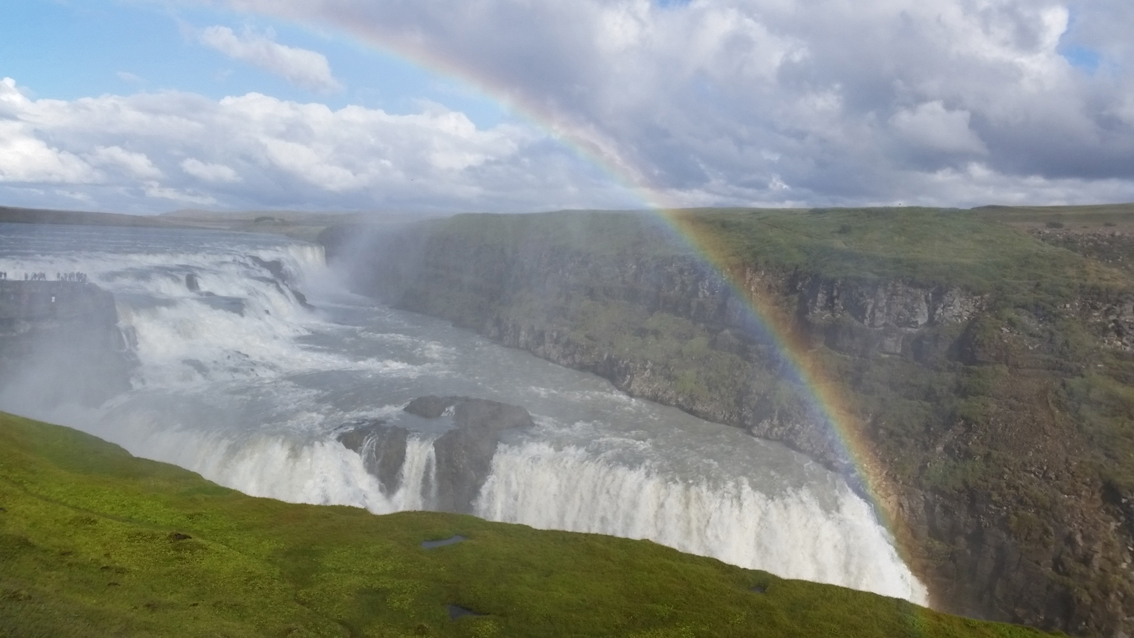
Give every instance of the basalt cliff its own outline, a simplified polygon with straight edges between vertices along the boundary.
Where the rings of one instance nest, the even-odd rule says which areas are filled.
[[[514,216],[468,215],[391,230],[332,226],[321,237],[331,261],[348,270],[353,288],[399,307],[447,319],[498,341],[561,364],[594,372],[624,391],[788,444],[857,482],[864,473],[889,517],[909,563],[931,589],[935,606],[945,611],[1092,636],[1134,636],[1134,281],[1126,272],[974,212],[925,210],[685,212],[670,220],[693,244],[647,216],[607,212]],[[871,453],[870,467],[857,471],[864,458],[848,452],[847,439]],[[847,430],[832,432],[829,414]]]
[[[130,389],[130,375],[137,362],[128,342],[130,337],[119,329],[117,312],[113,295],[93,284],[74,281],[30,281],[0,280],[0,383],[7,405],[34,407],[68,402],[96,406],[113,396]]]

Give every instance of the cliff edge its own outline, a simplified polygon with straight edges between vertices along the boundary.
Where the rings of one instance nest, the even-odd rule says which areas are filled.
[[[113,396],[130,389],[130,374],[136,362],[118,325],[118,317],[113,296],[93,284],[73,281],[26,281],[0,280],[0,390],[4,395],[6,405],[44,407],[68,402],[96,406]]]

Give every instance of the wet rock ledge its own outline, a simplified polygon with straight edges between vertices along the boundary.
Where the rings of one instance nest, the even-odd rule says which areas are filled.
[[[18,281],[0,280],[0,394],[8,404],[15,399],[22,406],[48,406],[64,402],[98,405],[110,397],[130,389],[130,375],[137,362],[128,343],[129,337],[118,328],[118,318],[113,295],[91,283],[71,281]]]
[[[405,412],[426,419],[452,418],[453,428],[433,442],[436,461],[435,484],[427,488],[436,495],[426,504],[430,509],[472,514],[474,501],[490,472],[492,459],[502,434],[508,431],[531,427],[534,423],[528,411],[521,407],[483,399],[456,396],[442,397],[431,395],[414,399],[404,408]],[[405,463],[409,432],[404,428],[388,425],[383,419],[348,423],[338,436],[338,440],[347,448],[359,453],[368,472],[378,478],[387,494],[393,494],[400,486],[402,469]]]

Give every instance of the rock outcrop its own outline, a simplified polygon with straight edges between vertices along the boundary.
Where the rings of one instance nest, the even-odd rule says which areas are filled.
[[[399,488],[402,469],[405,461],[408,432],[403,428],[389,426],[382,420],[369,420],[345,424],[337,439],[347,448],[359,454],[368,473],[378,478],[385,495],[391,495]]]
[[[271,276],[270,282],[274,284],[282,292],[286,289],[297,302],[306,309],[313,309],[313,307],[307,300],[306,296],[295,287],[295,283],[289,275],[281,260],[265,260],[252,254],[249,259],[254,263],[268,272]]]
[[[444,397],[430,395],[414,399],[406,406],[405,412],[426,419],[451,418],[453,427],[433,442],[435,460],[434,483],[425,490],[435,494],[432,501],[425,504],[429,509],[460,513],[472,513],[474,502],[490,472],[491,462],[502,434],[511,430],[530,427],[534,424],[530,415],[524,408],[488,400],[456,396]],[[408,431],[380,420],[345,423],[337,437],[344,446],[360,455],[368,472],[379,479],[386,494],[392,494],[399,489],[402,480],[401,473],[406,457]]]
[[[847,276],[751,262],[734,263],[727,283],[698,257],[629,236],[625,250],[590,249],[585,223],[572,228],[573,244],[524,230],[527,219],[479,233],[470,217],[449,224],[437,222],[368,237],[359,228],[332,228],[321,236],[330,260],[349,266],[354,289],[402,308],[447,319],[506,345],[521,348],[554,362],[599,374],[626,392],[785,443],[855,480],[854,464],[842,442],[830,431],[781,346],[787,340],[848,392],[847,407],[862,424],[861,441],[877,455],[883,503],[898,523],[897,533],[913,569],[930,586],[937,608],[970,616],[1023,623],[1085,635],[1134,635],[1134,492],[1130,475],[1134,460],[1117,458],[1133,417],[1125,396],[1134,326],[1134,298],[1113,288],[1041,290],[1044,282],[1006,292],[973,292],[961,286],[893,277]],[[759,301],[759,317],[752,311],[748,299]]]
[[[434,443],[436,458],[436,483],[437,495],[436,510],[472,514],[474,501],[489,474],[492,460],[501,434],[509,430],[533,426],[531,415],[524,408],[487,400],[462,397],[444,397],[428,396],[415,399],[404,410],[426,418],[439,418],[451,408],[454,428],[437,439]]]
[[[27,408],[49,407],[68,402],[96,406],[113,396],[131,389],[130,376],[137,363],[129,343],[130,336],[119,329],[117,313],[113,296],[93,284],[67,281],[15,281],[1,280],[0,285],[0,390],[7,404]]]

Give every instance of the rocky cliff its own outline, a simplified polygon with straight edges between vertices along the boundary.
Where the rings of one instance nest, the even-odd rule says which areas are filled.
[[[816,415],[783,355],[781,342],[788,337],[845,390],[890,488],[885,497],[912,566],[930,586],[938,608],[972,616],[1018,622],[1085,635],[1134,636],[1134,392],[1130,334],[1134,334],[1134,287],[1109,270],[1015,232],[963,216],[850,211],[807,220],[795,236],[781,230],[795,218],[706,216],[708,232],[715,232],[730,276],[726,281],[698,255],[668,240],[654,226],[634,216],[463,217],[369,236],[357,229],[331,229],[322,236],[331,260],[348,266],[355,288],[406,309],[446,318],[504,344],[608,378],[619,389],[795,447],[854,480],[850,458]],[[923,249],[877,237],[912,217]],[[763,314],[780,316],[784,334],[771,334],[749,309],[749,299],[761,300]],[[935,231],[955,244],[939,252]]]
[[[118,325],[118,316],[112,295],[92,284],[68,281],[18,281],[0,280],[0,389],[6,405],[33,409],[68,402],[97,406],[110,397],[130,389],[130,374],[136,362]]]
[[[424,491],[434,493],[425,504],[428,509],[458,513],[473,513],[475,499],[490,474],[492,460],[503,432],[535,426],[532,418],[526,409],[489,400],[457,396],[443,397],[430,395],[413,399],[405,408],[405,412],[427,419],[449,418],[452,428],[433,442],[436,464],[435,483]],[[368,472],[377,477],[387,495],[396,493],[404,479],[401,473],[406,456],[408,431],[378,420],[343,424],[337,439],[345,446],[360,455]]]

